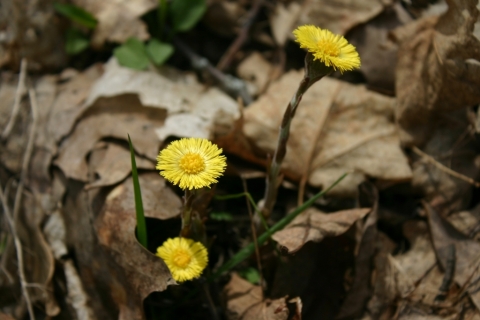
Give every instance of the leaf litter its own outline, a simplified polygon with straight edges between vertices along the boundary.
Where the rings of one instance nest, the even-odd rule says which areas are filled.
[[[480,174],[478,147],[478,59],[479,53],[477,1],[470,0],[438,2],[433,5],[392,1],[315,1],[264,6],[253,19],[249,18],[251,7],[236,1],[210,3],[202,23],[184,36],[196,50],[214,61],[225,51],[217,37],[233,39],[245,21],[251,24],[248,42],[233,55],[231,71],[247,81],[256,100],[247,107],[208,83],[202,83],[202,75],[188,72],[177,55],[164,66],[137,72],[120,66],[115,59],[96,61],[80,71],[65,67],[65,54],[51,48],[61,33],[57,22],[47,26],[40,18],[34,22],[36,30],[52,30],[37,51],[31,34],[16,45],[14,36],[1,44],[1,66],[18,67],[22,51],[29,61],[25,85],[35,93],[38,111],[33,151],[15,223],[22,247],[28,291],[37,315],[65,319],[155,319],[155,311],[166,317],[249,319],[474,319],[480,317],[478,237],[480,226],[477,182]],[[217,142],[225,151],[231,168],[215,189],[204,193],[193,206],[195,213],[207,220],[211,266],[215,270],[253,239],[245,202],[241,200],[218,201],[214,195],[250,192],[256,201],[263,196],[264,170],[273,153],[283,110],[303,75],[300,69],[304,54],[291,49],[291,29],[307,22],[347,36],[360,52],[363,69],[350,75],[325,77],[306,93],[292,123],[278,201],[271,219],[277,221],[320,189],[324,189],[345,172],[351,172],[343,182],[275,235],[268,244],[259,248],[260,261],[253,255],[236,268],[256,268],[262,280],[254,285],[233,271],[215,283],[176,285],[163,261],[154,255],[156,247],[169,237],[177,236],[182,202],[172,186],[154,172],[156,154],[167,142],[179,137],[203,137]],[[98,49],[134,36],[144,41],[152,36],[141,16],[156,7],[156,1],[106,2],[73,1],[98,19],[98,27],[92,32],[91,46]],[[20,93],[19,112],[8,135],[3,136],[0,146],[0,183],[6,195],[5,205],[14,208],[28,136],[32,126],[28,90]],[[0,229],[0,296],[0,318],[27,318],[27,309],[22,300],[17,258],[8,226],[2,222]],[[151,244],[147,251],[135,237],[136,225],[127,134],[133,138]],[[0,85],[0,126],[2,133],[11,116],[19,80],[14,71],[2,70]],[[226,211],[232,219],[219,221],[208,217]],[[9,26],[19,25],[18,16],[11,16]],[[28,10],[23,20],[31,24]],[[57,73],[47,73],[53,65]]]

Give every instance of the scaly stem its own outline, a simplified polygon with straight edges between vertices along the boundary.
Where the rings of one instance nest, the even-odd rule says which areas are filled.
[[[180,235],[182,237],[189,237],[192,218],[192,205],[194,197],[194,191],[186,189],[185,188],[184,205],[182,216],[182,229]]]
[[[295,114],[297,108],[301,100],[303,95],[307,90],[315,81],[311,81],[309,77],[305,76],[302,80],[297,90],[288,105],[285,111],[280,128],[277,145],[268,173],[266,181],[266,187],[263,206],[262,209],[262,214],[265,219],[269,218],[276,200],[278,184],[278,178],[281,166],[286,154],[288,138],[289,138],[290,128],[291,122]]]

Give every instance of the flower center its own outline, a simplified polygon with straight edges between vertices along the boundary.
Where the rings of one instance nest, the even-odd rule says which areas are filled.
[[[187,267],[191,260],[191,255],[185,250],[180,249],[173,253],[173,261],[176,266],[180,268],[184,268]]]
[[[188,153],[181,158],[179,165],[180,167],[185,173],[190,174],[197,174],[205,169],[205,163],[203,159],[199,154],[193,153]]]
[[[336,43],[330,40],[324,39],[321,40],[317,42],[318,49],[322,51],[323,51],[324,54],[329,56],[336,57],[340,54],[340,52],[339,48]]]

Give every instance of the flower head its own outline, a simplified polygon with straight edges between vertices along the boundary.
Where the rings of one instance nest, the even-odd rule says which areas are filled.
[[[331,66],[335,70],[342,72],[357,69],[360,67],[360,58],[356,49],[353,45],[349,44],[347,40],[342,36],[333,34],[331,31],[311,25],[305,25],[299,27],[295,30],[293,32],[301,48],[305,48],[313,55],[315,60],[319,60],[327,66]]]
[[[163,259],[170,271],[174,279],[178,282],[182,282],[196,278],[200,276],[208,263],[208,253],[206,248],[200,242],[196,242],[191,239],[178,237],[166,240],[159,248],[158,246],[156,255]]]
[[[160,152],[157,158],[158,163],[156,169],[161,170],[160,174],[166,179],[183,189],[196,189],[209,186],[213,183],[217,182],[216,178],[221,176],[226,166],[226,160],[225,156],[221,155],[222,150],[208,140],[200,138],[185,138],[173,142]]]

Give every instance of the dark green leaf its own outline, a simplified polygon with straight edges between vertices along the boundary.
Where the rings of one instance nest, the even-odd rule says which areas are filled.
[[[54,9],[59,13],[63,15],[71,20],[91,29],[95,28],[97,24],[97,21],[93,15],[86,11],[74,5],[68,4],[58,3],[54,3]]]
[[[151,60],[155,65],[159,66],[163,64],[173,53],[174,51],[174,47],[170,44],[161,42],[156,39],[152,39],[146,46],[146,50]]]
[[[124,44],[114,49],[114,54],[120,64],[121,65],[133,69],[142,70],[148,67],[149,63],[149,58],[146,51],[145,46],[143,42],[136,38],[129,38]]]
[[[187,31],[191,29],[202,17],[207,9],[207,5],[205,0],[174,0],[170,6],[170,10],[172,18],[173,23],[173,27],[175,31]]]
[[[146,223],[144,214],[143,203],[141,194],[141,190],[139,182],[137,169],[134,150],[133,145],[131,141],[129,134],[128,139],[130,150],[131,155],[132,175],[133,184],[134,190],[135,203],[137,226],[137,236],[139,241],[141,245],[147,248],[147,234]]]
[[[72,55],[78,54],[79,53],[83,51],[87,48],[89,47],[89,40],[83,33],[76,29],[71,28],[67,30],[66,37],[66,42],[65,47],[67,54]]]

